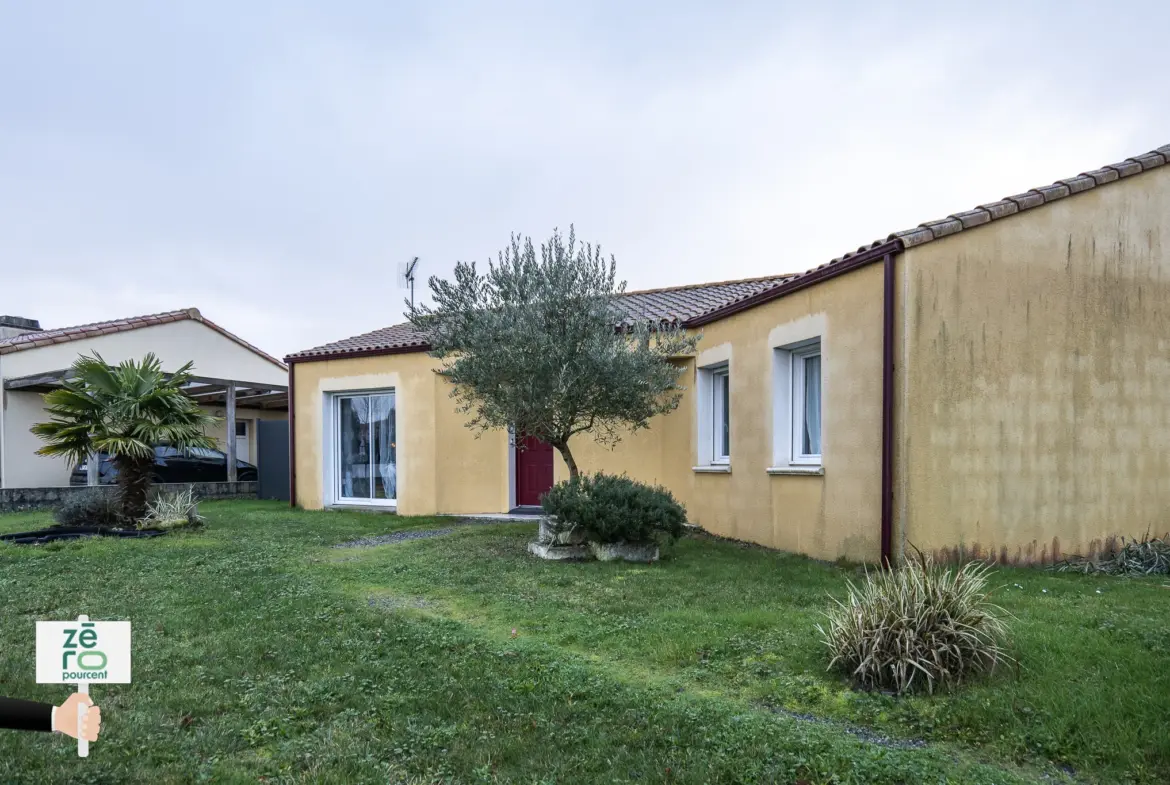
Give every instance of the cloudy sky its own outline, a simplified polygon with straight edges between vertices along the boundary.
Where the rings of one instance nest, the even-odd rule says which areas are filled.
[[[398,263],[417,254],[423,275],[448,275],[456,260],[487,260],[516,231],[538,238],[569,224],[614,254],[631,289],[803,270],[897,230],[1170,143],[1170,5],[1163,3],[990,2],[909,4],[622,0],[610,2],[276,1],[120,2],[0,0],[0,313],[32,317],[51,327],[190,306],[277,355],[401,321],[403,292],[394,286]]]

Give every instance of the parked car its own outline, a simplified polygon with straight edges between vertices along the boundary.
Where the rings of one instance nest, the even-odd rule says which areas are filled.
[[[172,447],[158,446],[155,450],[155,465],[153,481],[159,483],[218,482],[227,481],[227,455],[222,451],[205,448],[194,448],[185,453]],[[117,472],[107,453],[100,453],[99,458],[99,484],[112,484],[116,482]],[[237,459],[237,480],[242,481],[254,481],[258,478],[255,465]],[[88,481],[88,462],[84,461],[71,472],[70,485],[86,485]]]

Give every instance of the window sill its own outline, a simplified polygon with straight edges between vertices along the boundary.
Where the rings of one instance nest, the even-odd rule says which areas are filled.
[[[328,505],[328,509],[333,510],[357,510],[376,511],[393,513],[397,512],[397,503],[373,502],[369,503],[353,502],[344,502],[342,503],[335,503]]]
[[[698,473],[731,474],[731,468],[730,464],[714,464],[712,465],[692,467],[692,471]]]
[[[815,465],[791,465],[789,466],[768,467],[766,471],[768,475],[775,476],[801,475],[820,476],[824,476],[824,470],[823,466]]]

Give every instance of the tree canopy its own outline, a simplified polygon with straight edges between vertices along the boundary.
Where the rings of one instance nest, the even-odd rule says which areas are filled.
[[[556,229],[538,251],[530,238],[515,236],[484,273],[473,263],[457,262],[452,280],[428,279],[433,305],[408,306],[407,315],[413,327],[427,336],[432,356],[442,361],[439,371],[453,384],[452,396],[474,430],[512,427],[518,437],[533,436],[553,446],[562,456],[573,477],[580,473],[569,446],[570,438],[587,432],[600,444],[614,446],[625,432],[647,427],[651,418],[675,410],[683,389],[679,384],[680,367],[672,360],[693,353],[699,337],[687,334],[672,322],[652,323],[628,317],[619,306],[625,283],[617,280],[615,259],[603,255],[600,246],[578,242],[571,226],[567,239]]]

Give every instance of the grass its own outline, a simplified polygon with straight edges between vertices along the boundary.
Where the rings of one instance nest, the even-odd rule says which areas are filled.
[[[103,711],[104,733],[83,762],[65,738],[0,731],[0,782],[143,783],[228,782],[681,782],[874,783],[1163,782],[1170,771],[1170,617],[1164,581],[1002,570],[997,601],[1015,614],[1013,653],[1020,667],[952,694],[895,699],[856,692],[826,671],[814,628],[828,593],[840,594],[852,570],[708,539],[684,539],[657,565],[537,563],[522,552],[533,525],[471,526],[441,537],[359,550],[327,547],[362,535],[450,525],[449,519],[409,519],[358,513],[305,513],[258,501],[202,504],[208,528],[152,540],[1,547],[0,694],[59,702],[68,689],[32,679],[35,619],[128,618],[134,622],[134,684],[93,687]],[[0,531],[31,529],[49,522],[47,513],[0,516]],[[906,749],[868,742],[856,729],[926,744]]]

